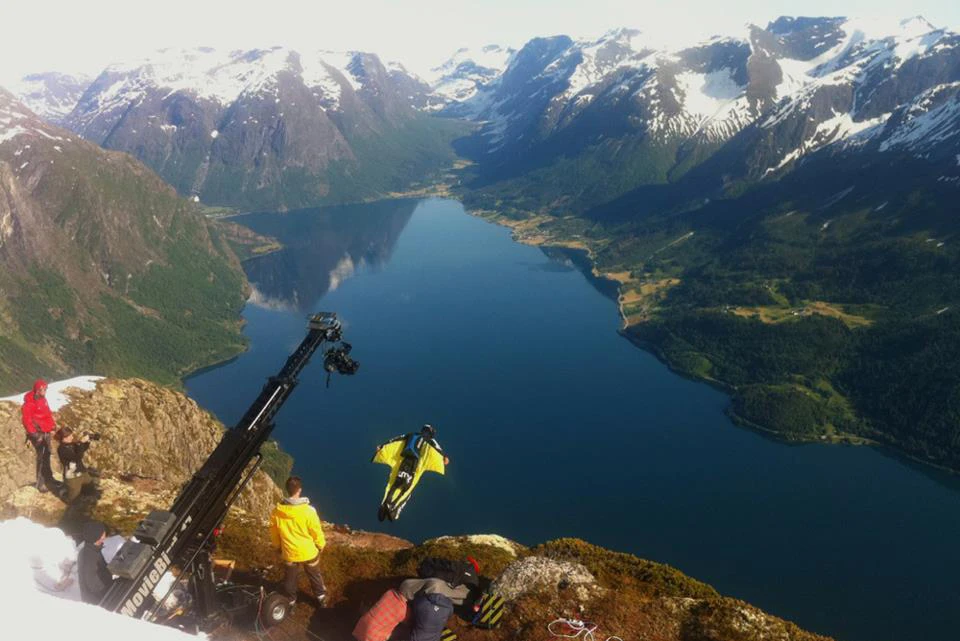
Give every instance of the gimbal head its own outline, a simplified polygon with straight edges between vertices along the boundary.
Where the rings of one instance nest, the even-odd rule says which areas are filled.
[[[324,353],[324,368],[327,373],[327,387],[329,387],[330,378],[333,372],[343,375],[352,375],[356,373],[360,364],[349,356],[353,345],[342,341],[342,326],[335,313],[329,312],[321,312],[311,316],[309,320],[309,328],[324,331],[325,342],[341,343],[332,347]]]

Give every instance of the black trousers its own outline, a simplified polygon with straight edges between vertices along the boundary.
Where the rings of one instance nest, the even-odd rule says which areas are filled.
[[[51,490],[55,489],[58,483],[54,478],[51,467],[51,433],[37,432],[30,440],[36,451],[36,485],[37,489],[44,487]]]
[[[318,598],[324,596],[326,591],[325,586],[320,570],[320,553],[313,560],[305,562],[285,562],[285,568],[284,591],[291,599],[295,599],[297,594],[297,583],[300,567],[302,566],[309,580],[314,593]]]
[[[418,461],[418,459],[411,456],[404,456],[402,461],[398,469],[398,473],[394,481],[392,488],[392,492],[388,494],[388,501],[392,502],[395,496],[403,493],[411,486]]]

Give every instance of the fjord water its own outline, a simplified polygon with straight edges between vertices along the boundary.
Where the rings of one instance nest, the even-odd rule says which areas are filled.
[[[515,243],[505,229],[465,214],[460,203],[446,200],[403,200],[291,213],[246,215],[233,220],[282,241],[287,248],[244,264],[255,291],[244,312],[251,349],[233,361],[186,380],[190,395],[229,425],[234,423],[303,337],[308,311],[338,311],[361,368],[355,378],[336,377],[327,390],[319,354],[301,376],[300,385],[279,415],[274,436],[296,459],[295,469],[324,519],[417,540],[445,534],[498,533],[528,544],[568,536],[665,563],[806,628],[847,641],[916,641],[955,637],[960,586],[955,577],[960,564],[960,496],[949,477],[918,470],[875,449],[818,445],[788,446],[734,426],[723,413],[728,397],[709,386],[683,379],[617,334],[618,314],[607,283],[592,283],[563,255]],[[388,469],[369,463],[376,444],[427,422],[439,426],[438,438],[452,459],[446,478],[427,474],[397,524],[379,524],[375,517]]]

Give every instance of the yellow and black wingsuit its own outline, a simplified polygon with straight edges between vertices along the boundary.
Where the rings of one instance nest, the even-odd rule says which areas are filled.
[[[443,475],[445,471],[444,455],[433,439],[424,438],[418,434],[407,434],[393,439],[380,446],[371,461],[392,467],[386,486],[378,515],[381,521],[385,518],[396,521],[424,472],[433,472]],[[397,478],[402,473],[410,478]]]

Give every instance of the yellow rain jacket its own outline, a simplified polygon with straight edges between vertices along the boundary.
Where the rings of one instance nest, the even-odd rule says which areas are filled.
[[[314,559],[325,546],[325,539],[318,514],[307,498],[288,499],[278,504],[271,515],[270,526],[270,535],[273,546],[281,548],[284,561],[291,563],[310,561]]]

